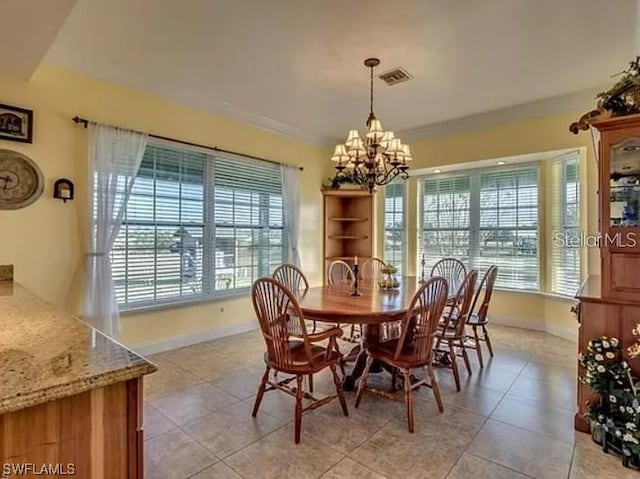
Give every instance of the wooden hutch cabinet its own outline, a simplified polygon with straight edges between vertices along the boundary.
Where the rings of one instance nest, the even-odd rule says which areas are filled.
[[[603,335],[619,338],[626,359],[636,374],[640,372],[640,360],[630,361],[625,349],[636,341],[631,331],[640,321],[640,115],[630,115],[597,122],[592,125],[601,133],[599,148],[599,220],[601,264],[601,276],[589,277],[578,293],[579,348],[581,352],[586,351],[589,340]],[[588,401],[594,399],[587,385],[578,383],[577,405],[578,409],[575,419],[575,429],[585,432],[589,432],[589,426],[583,415],[588,409]]]

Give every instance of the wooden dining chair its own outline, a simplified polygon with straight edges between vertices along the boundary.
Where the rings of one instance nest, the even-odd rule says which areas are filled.
[[[485,273],[476,293],[470,309],[470,313],[467,321],[467,325],[471,326],[473,334],[473,343],[467,347],[476,351],[480,368],[484,368],[481,346],[481,342],[485,343],[491,357],[494,356],[490,338],[487,329],[488,321],[488,312],[491,299],[498,272],[498,267],[493,264]],[[478,333],[478,328],[482,329],[482,338]],[[482,301],[478,303],[480,297],[483,292]]]
[[[276,268],[272,276],[275,279],[283,284],[298,298],[305,295],[309,288],[309,283],[303,272],[296,266],[291,264],[282,264]],[[295,318],[289,318],[291,319],[288,323],[288,327],[291,334],[296,336],[301,337],[302,333],[299,329],[299,321]],[[313,331],[315,334],[316,328],[316,324],[313,320]]]
[[[401,330],[400,337],[396,340],[370,346],[367,352],[367,360],[363,375],[360,380],[356,396],[355,407],[359,405],[365,390],[396,401],[396,396],[386,391],[366,388],[370,368],[375,360],[381,361],[398,370],[403,376],[407,419],[409,432],[414,432],[413,398],[412,391],[417,388],[424,385],[432,389],[439,411],[444,411],[437,380],[433,370],[432,359],[434,340],[434,334],[445,305],[448,294],[448,286],[446,280],[441,277],[432,277],[416,292],[411,302],[406,315],[401,324]],[[428,378],[413,380],[411,372],[415,370],[423,370],[427,368]]]
[[[361,278],[364,280],[378,281],[377,280],[382,278],[383,274],[380,270],[386,266],[386,264],[384,261],[376,257],[373,257],[366,260],[360,270]]]
[[[355,281],[355,276],[350,265],[344,261],[340,260],[334,260],[329,266],[327,272],[328,285],[350,284]],[[359,326],[359,335],[356,335],[356,325],[352,325],[350,329],[350,336],[344,340],[351,342],[357,342],[362,335],[362,326]]]
[[[351,283],[355,281],[355,277],[352,269],[350,265],[344,261],[340,260],[334,260],[329,266],[327,272],[327,280],[329,285],[333,285],[345,283]]]
[[[284,284],[272,278],[260,278],[253,283],[251,293],[253,306],[258,319],[267,350],[263,357],[266,365],[251,416],[256,417],[265,392],[276,390],[280,390],[295,397],[295,444],[300,442],[302,414],[328,403],[334,399],[339,399],[344,415],[348,417],[348,411],[337,369],[341,356],[336,347],[336,341],[343,333],[340,328],[332,328],[313,335],[307,333],[303,314],[295,297]],[[318,399],[304,389],[303,377],[317,373],[327,368],[331,370],[337,394]],[[290,334],[287,322],[291,316],[298,318],[302,341]],[[292,376],[279,381],[269,379],[271,369]],[[310,400],[311,404],[303,409],[302,398]],[[328,340],[326,348],[317,343]],[[296,379],[296,386],[292,388],[288,384]]]
[[[455,258],[443,258],[434,264],[431,271],[431,276],[440,276],[445,278],[448,282],[449,288],[456,290],[462,283],[466,276],[466,267],[461,261]]]
[[[460,285],[454,300],[448,305],[436,330],[436,349],[442,352],[449,355],[449,364],[443,363],[443,365],[447,365],[452,369],[456,386],[456,390],[460,392],[460,378],[457,360],[458,354],[463,358],[468,374],[472,374],[471,366],[465,346],[466,334],[465,328],[467,320],[469,316],[477,277],[477,270],[471,270],[466,276]],[[441,349],[442,344],[446,344],[446,349]]]

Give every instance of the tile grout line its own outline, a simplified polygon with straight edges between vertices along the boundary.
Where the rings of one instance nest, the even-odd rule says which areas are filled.
[[[470,455],[477,458],[484,460],[501,467],[509,470],[525,477],[532,479],[536,479],[535,477],[523,472],[495,461],[495,460],[487,458],[483,456],[478,455],[468,451],[464,451],[466,452]]]

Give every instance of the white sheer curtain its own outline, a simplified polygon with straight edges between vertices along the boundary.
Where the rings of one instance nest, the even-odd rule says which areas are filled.
[[[89,151],[90,161],[89,180],[90,190],[88,210],[90,212],[89,249],[86,258],[86,281],[83,316],[90,324],[111,337],[119,331],[119,315],[112,276],[110,253],[122,224],[125,206],[129,196],[147,144],[147,135],[129,130],[96,124],[89,124],[90,142]]]
[[[287,255],[287,262],[300,267],[300,256],[298,247],[300,216],[299,177],[299,171],[298,167],[282,165],[281,170],[282,174],[283,196],[284,211],[285,217],[286,239],[288,248]]]

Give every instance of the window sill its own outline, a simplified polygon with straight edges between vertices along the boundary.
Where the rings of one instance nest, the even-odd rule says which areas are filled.
[[[250,289],[246,288],[222,295],[199,297],[187,300],[168,300],[151,304],[147,303],[120,309],[119,313],[122,317],[159,311],[197,306],[209,303],[214,303],[247,297],[248,298],[250,294]]]
[[[568,296],[562,295],[555,293],[547,292],[536,290],[526,290],[506,288],[497,288],[496,286],[495,290],[496,292],[514,294],[523,294],[534,295],[543,297],[547,299],[551,299],[559,301],[572,302],[576,299],[572,296]]]

